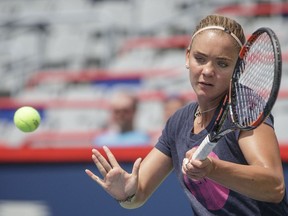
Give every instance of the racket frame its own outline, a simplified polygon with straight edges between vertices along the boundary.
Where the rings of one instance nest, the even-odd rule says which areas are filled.
[[[211,131],[205,138],[199,146],[193,155],[192,159],[204,160],[217,144],[218,141],[225,135],[237,129],[244,130],[250,130],[254,129],[260,125],[266,118],[270,113],[276,101],[280,86],[282,70],[282,64],[281,51],[279,41],[275,33],[269,28],[264,27],[256,30],[249,38],[245,44],[241,49],[239,55],[235,68],[230,81],[230,85],[229,92],[224,98],[223,104],[220,110],[216,119],[213,127]],[[274,56],[276,64],[274,64],[274,75],[273,86],[271,92],[270,97],[261,115],[249,126],[243,127],[237,123],[237,116],[235,116],[234,108],[234,104],[237,103],[236,99],[237,98],[233,97],[234,93],[233,82],[238,81],[234,79],[236,78],[235,74],[239,71],[240,63],[242,66],[245,55],[249,50],[251,46],[258,37],[260,35],[265,32],[268,34],[272,42],[273,47],[274,51]],[[222,127],[226,119],[228,111],[232,122],[232,126],[228,128],[222,129]]]
[[[239,57],[236,64],[234,72],[231,79],[229,93],[229,104],[231,120],[236,127],[242,130],[250,130],[254,129],[260,125],[267,117],[270,113],[275,103],[280,89],[282,72],[282,61],[280,44],[278,39],[274,31],[267,27],[263,27],[258,29],[250,36],[245,44],[242,48],[239,54]],[[257,119],[248,126],[243,126],[237,122],[238,117],[235,111],[235,106],[237,103],[236,97],[233,96],[235,91],[233,83],[238,82],[237,73],[242,73],[239,69],[243,63],[246,53],[249,52],[250,48],[258,37],[265,32],[269,37],[273,47],[274,51],[273,53],[275,61],[274,68],[274,77],[272,87],[270,94],[269,99],[266,104],[261,115],[259,115]]]

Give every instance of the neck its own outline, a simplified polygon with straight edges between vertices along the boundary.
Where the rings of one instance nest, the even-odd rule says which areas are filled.
[[[218,107],[218,105],[216,106],[211,108],[203,111],[200,110],[199,106],[198,106],[196,111],[195,114],[195,118],[202,116],[204,114],[214,110]]]
[[[134,130],[133,127],[133,125],[124,125],[126,126],[122,125],[122,127],[119,127],[119,131],[122,133],[129,132]]]

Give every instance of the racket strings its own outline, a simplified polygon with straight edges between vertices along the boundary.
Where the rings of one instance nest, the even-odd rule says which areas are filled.
[[[234,85],[237,103],[235,107],[235,111],[237,112],[237,123],[242,126],[246,127],[254,124],[262,113],[270,97],[270,94],[273,87],[274,69],[275,60],[274,55],[274,49],[271,43],[269,35],[266,32],[257,38],[248,49],[249,50],[244,57],[242,63],[240,71],[237,76],[238,82],[234,82]]]

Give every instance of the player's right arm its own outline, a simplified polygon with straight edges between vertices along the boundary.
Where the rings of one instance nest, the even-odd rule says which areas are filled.
[[[173,168],[172,159],[155,148],[153,148],[149,154],[145,158],[141,164],[139,171],[139,176],[138,187],[134,199],[132,199],[132,202],[124,202],[120,203],[123,208],[127,208],[131,209],[133,208],[137,208],[143,205],[152,194],[168,175],[169,175]]]
[[[93,149],[93,154],[92,158],[99,171],[103,175],[103,180],[94,174],[90,170],[86,170],[86,173],[109,193],[113,197],[117,200],[124,200],[128,197],[135,194],[135,195],[130,201],[124,202],[120,202],[122,207],[130,209],[137,208],[143,205],[147,200],[150,196],[173,169],[172,163],[172,159],[161,152],[158,149],[154,148],[151,151],[145,158],[142,162],[139,158],[134,163],[132,172],[131,174],[122,169],[111,152],[107,147],[104,147],[104,150],[107,155],[108,161],[101,155],[99,151]]]

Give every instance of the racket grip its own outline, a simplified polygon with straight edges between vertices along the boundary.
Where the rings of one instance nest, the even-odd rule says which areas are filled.
[[[216,146],[217,142],[211,142],[208,134],[199,146],[195,152],[192,157],[192,159],[202,160],[206,159],[208,155],[212,152],[213,148]]]

